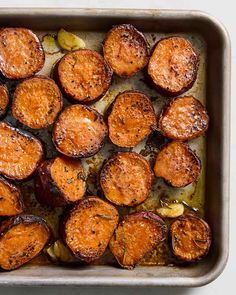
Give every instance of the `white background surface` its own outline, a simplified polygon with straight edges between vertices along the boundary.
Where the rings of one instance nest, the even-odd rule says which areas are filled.
[[[234,126],[236,126],[236,88],[235,84],[236,62],[236,17],[235,13],[236,3],[234,0],[177,0],[109,0],[46,0],[39,0],[35,1],[29,0],[0,0],[0,7],[50,7],[93,8],[135,8],[146,9],[150,8],[161,9],[192,9],[205,11],[218,18],[226,27],[230,33],[232,49],[232,85],[231,108],[231,200],[230,205],[231,217],[230,222],[231,226],[230,235],[230,255],[228,263],[225,270],[217,280],[206,286],[198,288],[106,288],[95,288],[85,287],[71,288],[55,287],[33,288],[13,287],[15,288],[0,288],[0,295],[10,295],[15,294],[19,295],[30,294],[39,295],[39,294],[75,295],[73,294],[88,295],[92,294],[101,295],[99,294],[126,295],[152,294],[191,295],[232,294],[235,292],[234,285],[236,266],[236,237],[234,225],[236,227],[236,191],[235,187],[236,179],[236,153],[234,153],[236,149],[236,135]]]

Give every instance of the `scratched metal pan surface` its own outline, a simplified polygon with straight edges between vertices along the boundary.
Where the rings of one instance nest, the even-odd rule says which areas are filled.
[[[171,189],[161,179],[156,180],[150,197],[140,206],[136,210],[155,210],[163,196],[174,200],[183,201],[196,210],[200,216],[204,217],[211,227],[213,236],[213,241],[210,253],[202,262],[186,266],[178,266],[173,264],[166,254],[166,244],[144,259],[141,265],[130,271],[121,269],[113,265],[113,259],[109,252],[97,264],[88,266],[78,267],[38,263],[32,264],[11,272],[1,272],[0,277],[0,285],[56,285],[149,286],[200,286],[208,283],[217,278],[224,268],[228,255],[229,163],[229,124],[230,102],[230,42],[226,30],[218,21],[202,12],[194,11],[148,10],[53,9],[2,9],[0,13],[0,27],[27,27],[31,29],[40,37],[46,53],[46,63],[40,74],[50,75],[51,69],[55,62],[64,54],[53,40],[56,33],[60,28],[76,32],[85,42],[88,48],[101,51],[101,43],[107,31],[114,25],[122,23],[131,23],[144,33],[151,46],[163,36],[180,35],[189,39],[200,54],[200,64],[198,77],[193,87],[185,94],[192,94],[206,105],[210,118],[210,126],[206,135],[193,140],[189,144],[194,149],[201,159],[203,168],[199,181],[182,189]],[[144,73],[140,72],[132,78],[126,79],[114,78],[112,85],[106,96],[92,106],[103,114],[118,92],[130,89],[138,89],[143,91],[151,97],[157,115],[167,99],[145,84]],[[35,201],[33,193],[32,182],[28,182],[22,185],[28,212],[43,216],[52,227],[56,237],[58,218],[61,213],[61,209],[51,210],[43,208]],[[89,191],[99,195],[96,179],[97,174],[104,160],[117,149],[108,143],[96,156],[83,160],[88,176]],[[152,162],[155,154],[163,143],[163,138],[156,134],[134,149]],[[50,130],[33,132],[46,143],[47,157],[55,156],[55,151],[50,140]],[[6,119],[15,125],[27,129],[14,121],[9,112]],[[121,214],[126,214],[127,210],[122,210]],[[14,84],[7,85],[14,89]],[[65,99],[65,105],[69,104]]]

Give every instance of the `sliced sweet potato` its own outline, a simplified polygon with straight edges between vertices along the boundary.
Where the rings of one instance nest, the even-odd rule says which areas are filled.
[[[59,89],[55,82],[51,79],[47,77],[41,76],[30,78],[24,81],[18,85],[14,93],[12,108],[12,115],[23,124],[33,129],[45,128],[54,123],[58,114],[62,108],[63,102],[61,94]]]
[[[164,38],[157,42],[154,48],[148,64],[148,74],[151,80],[158,90],[166,95],[171,96],[176,96],[181,94],[191,88],[195,81],[196,80],[199,63],[199,57],[195,50],[192,46],[190,42],[182,37],[174,36],[172,37]]]
[[[32,134],[24,132],[18,129],[13,127],[5,122],[0,122],[0,173],[10,179],[20,180],[28,178],[36,169],[43,156],[43,148],[41,142],[35,137]]]
[[[6,86],[1,84],[0,85],[0,117],[4,115],[5,115],[9,102],[9,94]]]
[[[113,203],[117,205],[134,206],[139,204],[143,202],[150,194],[153,177],[152,171],[148,162],[140,155],[133,152],[120,152],[110,157],[110,158],[104,165],[101,171],[100,178],[100,184],[106,198]]]
[[[93,109],[86,106],[80,105],[74,105],[66,108],[60,115],[54,126],[53,133],[53,141],[58,151],[67,156],[72,157],[88,157],[93,155],[98,152],[103,145],[104,140],[107,135],[107,128],[102,116],[102,115]]]
[[[201,103],[201,102],[192,96],[186,96],[184,97],[178,97],[173,100],[165,106],[160,116],[159,123],[159,127],[163,135],[169,138],[179,140],[189,140],[196,137],[200,135],[206,131],[208,127],[209,119],[207,112],[205,108]]]
[[[0,216],[12,216],[17,215],[23,212],[24,204],[23,206],[23,201],[20,189],[11,183],[10,183],[4,179],[5,178],[0,177]]]
[[[103,51],[104,57],[116,74],[121,77],[128,77],[132,76],[137,72],[145,67],[148,62],[149,58],[149,53],[148,44],[146,39],[142,33],[138,31],[135,27],[129,24],[121,24],[113,27],[108,33],[103,43]]]
[[[199,177],[201,169],[201,164],[200,159],[196,155],[189,147],[187,144],[181,142],[172,142],[164,146],[158,154],[156,160],[154,168],[155,175],[158,177],[162,177],[167,183],[174,187],[183,187],[193,182]]]
[[[125,268],[130,269],[134,268],[137,263],[147,254],[153,250],[160,242],[166,240],[167,231],[167,227],[162,219],[158,216],[151,212],[145,211],[147,212],[142,212],[134,213],[127,215],[124,219],[119,225],[111,239],[109,245],[111,251],[120,265]]]
[[[69,98],[77,102],[88,104],[93,102],[101,98],[107,91],[111,83],[112,71],[107,63],[101,55],[97,52],[93,50],[84,49],[80,49],[75,51],[68,53],[59,61],[55,68],[54,72],[55,78],[59,83],[64,94]]]
[[[47,243],[49,241],[51,233],[45,221],[40,217],[32,215],[21,215],[19,216],[10,218],[3,221],[0,225],[0,267],[6,270],[12,270],[17,268],[28,262],[37,255],[38,255]]]
[[[5,77],[9,79],[20,79],[27,78],[40,71],[44,64],[45,59],[44,54],[42,47],[38,38],[31,30],[23,28],[2,28],[0,31],[0,70]]]
[[[84,196],[86,189],[86,183],[85,179],[84,170],[80,160],[68,158],[64,156],[59,156],[54,159],[48,160],[42,162],[37,170],[37,173],[35,179],[35,183],[36,195],[37,199],[40,203],[54,207],[60,206],[64,206],[79,200]]]
[[[208,252],[211,244],[211,231],[209,225],[202,219],[196,216],[190,215],[186,215],[180,217],[174,221],[171,225],[170,230],[172,250],[175,256],[184,261],[193,262],[199,260],[205,256]]]
[[[119,216],[117,210],[111,205],[96,197],[92,196],[78,202],[66,215],[63,220],[61,226],[61,231],[64,242],[75,256],[81,260],[88,262],[95,260],[102,256],[117,225]]]
[[[146,137],[150,135],[152,131],[156,129],[157,126],[156,117],[153,106],[150,99],[143,93],[139,91],[126,91],[118,95],[108,111],[107,122],[108,120],[109,136],[111,141],[116,145],[122,147],[134,147],[139,143]]]

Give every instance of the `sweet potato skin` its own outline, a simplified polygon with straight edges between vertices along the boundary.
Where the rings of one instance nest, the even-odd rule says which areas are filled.
[[[208,254],[210,248],[211,242],[211,231],[209,225],[202,219],[196,216],[188,214],[178,218],[171,224],[170,231],[171,242],[172,250],[175,256],[182,261],[191,262],[199,261]]]
[[[0,84],[0,117],[4,116],[7,110],[7,108],[9,104],[9,94],[8,90],[6,86],[2,84]]]
[[[101,170],[100,175],[100,185],[103,191],[106,198],[111,202],[117,205],[122,206],[135,206],[143,202],[148,197],[150,193],[153,180],[153,174],[149,163],[140,155],[136,153],[132,152],[119,152],[112,155],[104,164]]]
[[[154,109],[150,98],[140,91],[134,90],[129,91],[125,91],[118,94],[113,102],[109,107],[106,113],[105,119],[108,125],[109,137],[113,144],[122,147],[133,147],[140,143],[143,139],[151,134],[157,127],[157,121]]]
[[[35,192],[37,200],[43,205],[47,205],[53,207],[59,207],[68,205],[82,198],[86,190],[86,183],[84,177],[84,172],[81,164],[79,160],[70,159],[61,156],[54,159],[46,160],[41,163],[37,170],[35,181]],[[61,176],[63,183],[61,188],[53,177],[51,169],[53,164],[56,160],[63,161],[64,165],[64,169]],[[71,185],[72,182],[76,182],[80,189],[77,193],[76,199],[71,200],[69,195],[64,193],[63,190],[65,187],[65,185]],[[78,165],[78,172],[76,180],[71,178],[69,179],[66,178],[70,168],[68,165]],[[64,183],[64,179],[67,181]]]
[[[68,107],[61,113],[54,126],[53,133],[53,141],[55,146],[58,151],[66,156],[78,158],[89,157],[97,153],[102,147],[104,143],[106,137],[108,133],[107,127],[103,119],[102,115],[95,110],[87,106],[81,105],[73,105]]]
[[[56,64],[53,70],[53,74],[54,80],[56,80],[61,89],[62,93],[73,103],[77,103],[90,104],[95,102],[100,99],[105,95],[111,84],[112,80],[113,71],[112,70],[104,58],[97,52],[93,50],[85,49],[80,49],[69,53],[62,57]],[[71,68],[70,66],[72,62],[71,59],[75,61],[83,55],[87,56],[84,64],[84,68],[78,68],[76,72],[73,75],[74,67]],[[98,62],[101,68],[97,69],[91,70],[91,64],[90,64],[93,60]],[[81,87],[77,88],[79,84]],[[91,55],[91,58],[88,57]]]
[[[23,199],[20,189],[13,184],[5,180],[4,178],[0,177],[0,216],[13,216],[22,213],[24,208]]]
[[[196,79],[200,60],[199,55],[188,40],[178,36],[173,36],[161,39],[154,45],[150,59],[147,68],[147,75],[152,85],[163,95],[172,97],[177,96],[185,92],[190,89],[193,85]],[[158,78],[156,75],[158,72],[160,75]],[[180,50],[180,52],[175,52]]]
[[[163,220],[157,215],[151,212],[147,211],[128,214],[120,223],[113,235],[109,243],[109,247],[111,251],[115,257],[120,266],[127,269],[133,269],[138,262],[147,254],[153,250],[157,245],[159,243],[165,240],[167,235],[167,227]]]
[[[0,122],[0,139],[1,137],[0,146],[0,173],[6,177],[15,180],[21,180],[29,178],[34,172],[37,168],[39,164],[43,157],[43,147],[41,142],[35,137],[31,134],[13,127],[8,123],[4,122]]]
[[[12,270],[18,268],[22,265],[28,262],[38,254],[49,241],[51,237],[51,231],[45,221],[40,217],[32,215],[20,215],[5,220],[0,223],[0,266],[5,270]],[[36,227],[43,232],[36,231]],[[11,236],[12,230],[14,234]],[[29,242],[25,240],[29,238]]]
[[[190,140],[194,138],[199,136],[207,130],[209,122],[209,118],[206,110],[199,100],[191,96],[185,96],[183,97],[178,97],[174,99],[164,107],[161,113],[159,120],[159,127],[163,135],[169,138],[177,140]]]
[[[0,66],[0,70],[6,78],[16,80],[30,77],[39,71],[40,71],[44,64],[45,58],[43,49],[37,36],[30,30],[23,28],[2,28],[0,31],[0,53],[1,57]]]
[[[60,224],[60,233],[63,240],[73,255],[80,260],[88,263],[93,261],[102,256],[117,225],[119,217],[117,210],[111,204],[107,203],[95,196],[90,196],[85,199],[80,201],[67,211],[65,212]],[[76,222],[76,213],[79,219]],[[73,226],[77,229],[73,231]]]
[[[113,69],[116,74],[121,77],[131,77],[140,70],[144,68],[148,62],[149,58],[149,46],[147,41],[144,35],[136,29],[133,25],[127,24],[122,24],[113,27],[107,34],[103,42],[103,51],[104,57]]]
[[[154,172],[157,177],[161,177],[169,184],[174,187],[180,188],[186,186],[194,181],[199,177],[201,169],[201,161],[196,155],[189,147],[187,144],[180,142],[173,142],[166,144],[161,150],[158,154],[156,160],[154,168]]]

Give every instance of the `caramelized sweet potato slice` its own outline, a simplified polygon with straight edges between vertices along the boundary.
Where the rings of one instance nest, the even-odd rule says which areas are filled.
[[[103,43],[103,51],[104,57],[116,74],[121,77],[128,77],[132,76],[137,72],[145,67],[148,62],[149,58],[149,53],[148,44],[146,39],[142,33],[138,31],[135,27],[129,24],[121,24],[113,27],[108,33]]]
[[[59,83],[63,92],[67,97],[72,99],[77,102],[88,104],[93,102],[101,98],[107,91],[111,83],[112,71],[107,63],[99,53],[93,50],[84,49],[80,49],[66,54],[59,62],[56,66],[54,72],[55,78]]]
[[[172,139],[181,140],[189,140],[196,137],[200,135],[206,131],[208,127],[209,119],[207,112],[204,106],[197,99],[192,96],[177,97],[164,107],[159,120],[159,127],[164,136]]]
[[[211,244],[211,233],[209,225],[202,219],[198,217],[191,215],[186,215],[180,217],[173,222],[170,229],[172,249],[173,252],[176,257],[187,262],[193,262],[199,260],[205,256],[208,252]]]
[[[37,199],[40,203],[48,205],[53,207],[62,206],[72,203],[79,200],[84,196],[86,189],[86,185],[84,171],[83,167],[80,160],[68,158],[64,156],[59,156],[54,159],[48,160],[41,163],[37,171],[35,182],[36,195]]]
[[[9,79],[20,79],[27,78],[40,71],[44,64],[45,59],[43,50],[39,40],[37,36],[30,30],[23,28],[2,28],[0,31],[0,70],[5,77]]]
[[[6,270],[12,270],[17,268],[28,262],[37,255],[39,254],[49,240],[51,233],[45,221],[41,218],[37,216],[31,215],[22,215],[20,216],[14,217],[4,220],[0,225],[0,267]]]
[[[134,147],[139,143],[146,137],[150,135],[153,130],[157,127],[156,117],[153,106],[150,99],[144,93],[137,91],[126,91],[118,95],[108,111],[108,119],[107,117],[109,132],[109,136],[111,141],[116,145],[122,147]]]
[[[157,177],[161,177],[169,184],[174,187],[183,187],[191,183],[196,180],[199,176],[201,169],[201,164],[200,160],[190,148],[187,144],[180,142],[171,142],[163,147],[161,151],[158,153],[155,164],[154,169],[155,174]]]
[[[43,150],[41,142],[37,138],[30,134],[13,127],[5,122],[0,122],[0,173],[10,179],[20,180],[28,178],[36,169],[43,156]]]
[[[111,239],[109,245],[111,251],[120,265],[125,268],[130,269],[134,268],[137,263],[147,254],[153,250],[160,242],[166,240],[167,231],[167,227],[162,219],[158,216],[151,212],[145,211],[147,212],[142,212],[134,213],[127,215],[124,219],[119,225]]]
[[[81,260],[88,262],[95,260],[102,256],[117,225],[119,216],[117,210],[111,205],[96,197],[92,196],[78,202],[66,215],[63,220],[61,226],[61,231],[64,242],[75,256]]]
[[[150,78],[153,83],[157,88],[159,90],[166,95],[171,96],[176,96],[181,94],[191,88],[195,81],[196,80],[199,62],[199,57],[195,50],[192,46],[190,42],[184,38],[176,36],[165,38],[157,42],[155,46],[148,65],[148,74]]]
[[[134,206],[139,204],[143,202],[150,194],[153,177],[152,171],[148,162],[140,155],[133,152],[119,152],[112,156],[104,165],[101,171],[100,178],[100,184],[106,198],[113,203],[117,205]]]
[[[29,78],[18,85],[14,93],[12,108],[12,115],[23,124],[33,129],[45,128],[54,123],[58,114],[62,108],[63,102],[61,94],[59,89],[55,82],[51,79],[47,77],[41,76]]]
[[[6,86],[1,84],[0,85],[0,117],[4,115],[5,115],[9,102],[9,94]]]
[[[5,180],[4,178],[0,177],[0,216],[13,216],[22,213],[24,205],[23,206],[23,201],[21,193],[19,188]]]
[[[58,151],[67,156],[72,157],[88,157],[93,155],[98,152],[103,145],[104,140],[107,134],[107,128],[102,116],[102,115],[93,109],[86,106],[80,105],[73,105],[66,108],[60,115],[54,126],[53,133],[53,140],[56,147]]]

